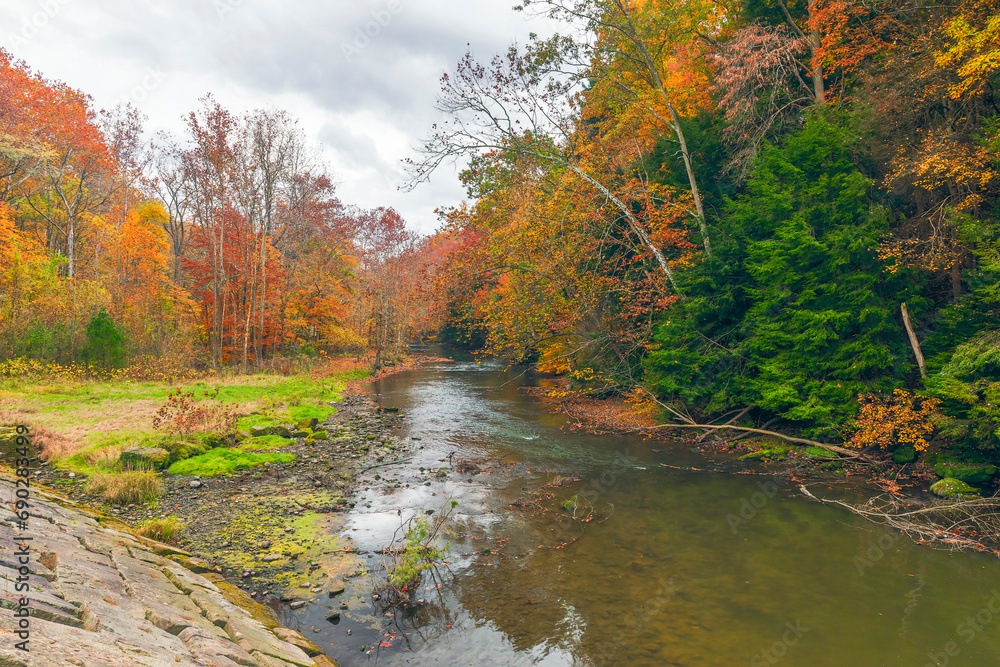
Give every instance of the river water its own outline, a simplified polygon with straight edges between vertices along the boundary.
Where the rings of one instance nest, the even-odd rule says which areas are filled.
[[[931,550],[835,507],[807,501],[790,481],[743,473],[741,466],[721,471],[688,445],[646,441],[639,437],[593,436],[569,430],[564,418],[518,388],[546,380],[453,353],[456,361],[390,377],[373,385],[382,405],[401,407],[406,417],[397,437],[417,447],[404,465],[373,471],[344,531],[357,545],[373,573],[379,572],[379,551],[390,544],[403,519],[459,501],[449,522],[454,528],[446,564],[426,574],[417,597],[425,602],[405,614],[372,606],[369,578],[352,578],[345,596],[349,607],[335,626],[325,620],[325,608],[311,607],[283,618],[326,648],[344,665],[612,665],[757,666],[1000,665],[1000,561],[985,555]],[[435,474],[461,458],[481,459],[486,472]],[[537,505],[511,506],[516,501],[534,498],[545,484],[549,496]],[[816,494],[843,497],[846,490],[814,485]],[[576,495],[576,519],[559,505]],[[559,487],[561,478],[579,478],[579,482]]]

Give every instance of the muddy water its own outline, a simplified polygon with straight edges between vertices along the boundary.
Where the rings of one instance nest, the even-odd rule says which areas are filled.
[[[370,571],[378,574],[379,550],[389,545],[402,520],[457,500],[449,563],[424,577],[418,609],[402,614],[373,607],[367,578],[352,579],[344,598],[348,607],[337,625],[325,621],[326,606],[316,606],[285,616],[346,665],[804,665],[1000,665],[1000,562],[979,554],[934,552],[835,508],[806,501],[789,482],[716,468],[687,446],[645,442],[640,438],[587,436],[564,429],[566,422],[517,388],[537,380],[494,365],[460,360],[384,380],[375,386],[383,406],[398,406],[407,414],[398,436],[418,447],[407,465],[369,472],[370,483],[351,516],[345,533],[356,542]],[[512,507],[511,503],[563,476],[581,479],[570,486],[548,486],[552,496],[538,506]],[[435,473],[461,457],[483,458],[490,470],[479,474]],[[577,514],[592,521],[573,520],[558,505],[577,495]],[[843,495],[842,490],[817,487],[815,491]]]

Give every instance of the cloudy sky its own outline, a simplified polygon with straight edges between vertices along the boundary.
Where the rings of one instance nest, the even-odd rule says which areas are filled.
[[[394,206],[414,228],[427,233],[436,227],[435,207],[459,204],[464,194],[452,169],[442,169],[430,182],[407,194],[396,189],[404,178],[400,163],[439,118],[433,107],[441,74],[451,69],[468,47],[483,60],[515,41],[524,42],[530,32],[547,33],[552,25],[512,11],[513,0],[134,0],[4,0],[0,5],[0,45],[47,77],[63,81],[93,96],[97,108],[109,108],[131,99],[149,118],[147,130],[182,133],[181,115],[197,107],[199,98],[210,92],[233,112],[271,106],[287,109],[298,117],[309,135],[322,146],[337,179],[341,200],[364,207]]]

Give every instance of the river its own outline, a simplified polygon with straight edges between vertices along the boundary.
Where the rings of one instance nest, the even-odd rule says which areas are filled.
[[[379,571],[377,550],[387,547],[404,519],[427,510],[443,511],[455,499],[454,535],[446,563],[424,577],[418,609],[399,613],[372,606],[368,578],[351,579],[346,596],[348,608],[336,626],[326,621],[323,607],[285,613],[284,619],[335,655],[342,665],[681,665],[685,666],[758,665],[818,666],[939,665],[1000,665],[1000,563],[988,555],[931,550],[838,508],[808,501],[789,480],[742,473],[736,465],[723,471],[689,446],[626,437],[586,435],[566,428],[567,420],[518,388],[545,380],[451,352],[456,361],[397,375],[372,385],[382,405],[400,407],[406,416],[398,437],[417,447],[404,465],[368,473],[371,482],[358,498],[345,532],[358,546],[373,572]],[[475,458],[489,469],[479,474],[451,472],[444,478],[431,473],[461,458]],[[544,486],[553,496],[539,505],[511,506]],[[576,495],[578,516],[592,516],[589,522],[572,519],[559,505]],[[845,489],[813,486],[815,493],[844,496]],[[573,484],[558,486],[560,478],[580,478]]]

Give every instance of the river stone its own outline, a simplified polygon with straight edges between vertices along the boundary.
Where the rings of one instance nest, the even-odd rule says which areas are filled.
[[[930,486],[930,491],[938,496],[947,498],[968,499],[973,499],[979,497],[977,490],[960,480],[952,478],[946,478],[936,482]]]
[[[935,465],[934,469],[936,474],[942,478],[950,478],[957,479],[968,484],[977,485],[985,484],[992,480],[997,472],[997,468],[992,465],[979,465],[956,462],[943,462]]]
[[[123,464],[140,468],[161,468],[168,462],[170,455],[167,450],[157,447],[132,447],[122,452],[119,459]]]

